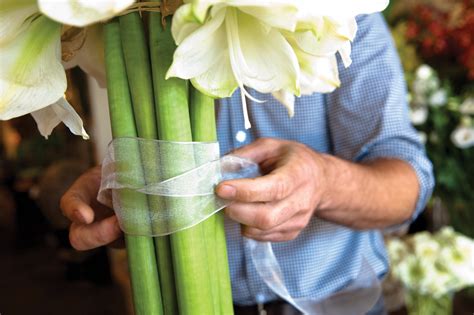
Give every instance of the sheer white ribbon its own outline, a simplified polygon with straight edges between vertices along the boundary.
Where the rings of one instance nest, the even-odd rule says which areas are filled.
[[[251,161],[230,155],[219,158],[219,148],[217,143],[186,142],[173,142],[135,138],[118,138],[111,142],[102,166],[102,180],[98,198],[103,203],[114,208],[123,231],[129,234],[151,236],[159,236],[174,233],[191,227],[205,220],[228,205],[229,201],[218,198],[214,193],[215,185],[224,180],[242,178],[252,178],[260,175],[258,165]],[[273,251],[271,243],[244,239],[245,245],[250,252],[253,263],[261,278],[273,292],[305,314],[320,315],[362,315],[371,309],[380,297],[381,287],[376,275],[364,257],[361,261],[361,266],[357,277],[347,288],[324,299],[300,298],[293,298],[285,285],[283,273]],[[144,203],[136,202],[133,196],[141,198],[146,197],[148,201]],[[181,161],[186,160],[185,166],[177,160],[177,155]],[[146,205],[147,209],[138,208],[137,204],[141,206]]]

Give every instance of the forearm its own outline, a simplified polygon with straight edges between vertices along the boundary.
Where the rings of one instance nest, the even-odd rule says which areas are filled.
[[[412,167],[404,161],[393,159],[381,159],[365,164],[352,163],[332,156],[324,155],[325,177],[322,198],[315,215],[320,218],[356,229],[367,229],[382,228],[401,223],[411,217],[415,208],[420,188],[416,174]]]

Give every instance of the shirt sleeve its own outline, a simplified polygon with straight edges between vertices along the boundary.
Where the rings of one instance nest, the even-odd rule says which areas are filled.
[[[329,130],[331,137],[332,150],[336,156],[357,162],[369,161],[381,158],[393,158],[405,161],[411,165],[417,174],[420,188],[416,209],[411,220],[416,218],[424,208],[432,192],[434,185],[434,179],[432,165],[427,156],[416,130],[412,127],[408,114],[407,96],[405,82],[402,68],[388,28],[380,13],[358,17],[359,30],[353,44],[352,65],[346,70],[339,61],[341,87],[334,92],[326,96]]]

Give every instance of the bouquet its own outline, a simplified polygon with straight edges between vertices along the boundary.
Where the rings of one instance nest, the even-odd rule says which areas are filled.
[[[422,315],[427,314],[452,314],[452,297],[454,293],[466,287],[474,285],[474,241],[456,232],[450,227],[446,227],[434,234],[427,232],[420,232],[404,239],[391,239],[386,243],[391,263],[391,274],[403,284],[407,291],[407,307],[410,314]]]
[[[66,80],[63,67],[79,66],[107,87],[113,137],[117,140],[139,138],[128,150],[114,151],[114,158],[121,162],[115,168],[117,181],[136,188],[158,183],[194,168],[202,157],[192,150],[172,149],[160,161],[159,170],[153,167],[156,161],[156,151],[146,149],[146,144],[158,139],[166,143],[213,142],[217,139],[214,112],[214,99],[231,96],[239,88],[242,98],[242,105],[246,114],[246,98],[253,98],[246,90],[251,88],[263,93],[272,93],[287,109],[290,117],[294,112],[294,98],[306,94],[331,92],[340,85],[336,55],[340,56],[347,68],[350,64],[351,43],[357,32],[356,15],[381,11],[387,4],[387,0],[337,0],[333,1],[283,0],[250,1],[246,0],[183,1],[139,2],[132,0],[91,1],[81,0],[3,0],[0,9],[0,59],[5,68],[0,75],[0,119],[7,119],[31,113],[42,135],[47,137],[58,123],[64,122],[73,133],[88,138],[81,119],[65,99]],[[154,213],[150,209],[178,208],[184,213],[194,205],[179,198],[164,201],[158,196],[140,193],[133,189],[122,189],[114,196],[135,220],[118,217],[125,234],[135,310],[136,314],[232,314],[233,309],[222,213],[217,214],[184,229],[162,234],[154,233],[162,222],[149,221],[151,217],[167,216],[162,212]],[[120,175],[128,171],[134,174],[133,178],[124,178]],[[245,127],[251,128],[249,119],[245,115]],[[175,221],[166,221],[171,227]]]

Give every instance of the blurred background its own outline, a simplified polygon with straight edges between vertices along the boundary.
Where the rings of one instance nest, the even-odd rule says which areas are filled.
[[[472,243],[474,234],[474,0],[393,0],[385,14],[404,67],[407,82],[410,117],[421,138],[434,165],[437,184],[432,198],[422,216],[409,227],[385,232],[392,265],[391,271],[384,283],[384,293],[387,306],[392,314],[474,314],[474,249]],[[77,252],[71,248],[68,238],[68,221],[60,214],[59,201],[62,194],[83,171],[101,162],[107,144],[111,138],[108,117],[106,93],[78,69],[68,70],[68,85],[67,98],[84,120],[92,140],[86,141],[71,135],[64,126],[57,127],[47,141],[37,133],[35,121],[28,115],[0,124],[0,313],[8,315],[25,314],[111,314],[120,315],[129,313],[129,291],[124,251],[103,248],[86,252]],[[431,311],[421,313],[420,308]]]

